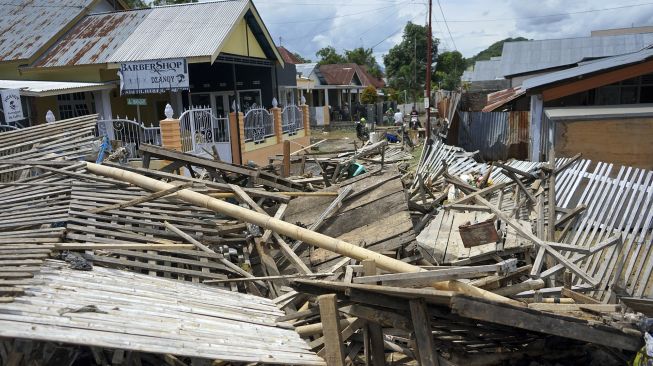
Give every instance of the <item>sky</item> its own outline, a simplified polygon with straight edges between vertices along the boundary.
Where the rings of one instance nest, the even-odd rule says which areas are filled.
[[[440,0],[441,10],[437,0],[433,0],[433,35],[441,40],[440,50],[458,50],[466,57],[470,57],[483,50],[493,43],[506,38],[522,36],[531,39],[545,39],[589,36],[591,30],[653,25],[653,1],[637,0],[610,1],[606,0]],[[427,18],[427,0],[253,0],[276,43],[315,61],[315,52],[324,46],[333,46],[340,52],[358,47],[373,48],[377,61],[382,65],[382,57],[391,47],[400,42],[403,28],[408,21],[424,25]]]

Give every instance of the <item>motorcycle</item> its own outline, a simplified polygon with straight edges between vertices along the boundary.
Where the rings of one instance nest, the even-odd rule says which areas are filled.
[[[363,142],[364,142],[368,141],[370,137],[368,128],[362,123],[357,121],[356,126],[356,132],[357,138]]]

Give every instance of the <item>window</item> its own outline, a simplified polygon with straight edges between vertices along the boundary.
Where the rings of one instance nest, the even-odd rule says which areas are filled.
[[[600,105],[629,104],[646,103],[653,103],[653,73],[624,80],[620,82],[597,88],[595,91],[594,105]]]
[[[90,114],[95,112],[94,109],[93,97],[91,95],[90,101],[87,102],[86,93],[80,92],[81,93],[63,94],[57,96],[59,111],[59,119],[66,119]],[[91,108],[88,107],[90,102]]]

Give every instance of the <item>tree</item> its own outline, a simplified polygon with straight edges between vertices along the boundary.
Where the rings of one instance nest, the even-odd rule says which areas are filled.
[[[332,46],[328,46],[321,49],[316,52],[316,56],[319,58],[318,65],[333,64],[340,64],[348,62],[345,57],[337,53],[336,49]]]
[[[373,54],[373,49],[366,49],[362,47],[359,47],[352,50],[345,50],[345,57],[348,63],[355,63],[359,65],[365,66],[369,74],[377,78],[381,78],[383,75],[382,71]]]
[[[378,95],[375,87],[371,85],[367,87],[363,90],[363,91],[360,98],[362,104],[372,104],[376,102],[377,98]]]
[[[387,55],[383,58],[386,76],[388,77],[390,86],[398,90],[408,90],[412,95],[414,101],[420,95],[424,89],[426,71],[427,27],[408,22],[405,27],[403,32],[402,41],[390,49]],[[435,36],[432,40],[432,60],[436,59],[439,41]],[[434,79],[432,74],[431,80]]]
[[[126,5],[131,9],[147,8],[149,6],[142,0],[125,0]]]
[[[450,51],[448,52],[444,52],[438,55],[437,59],[436,74],[436,80],[440,83],[440,87],[447,90],[454,90],[460,86],[460,79],[466,67],[466,60],[459,51]]]
[[[291,53],[299,60],[302,62],[300,63],[309,63],[312,61],[309,59],[307,59],[303,57],[298,53],[296,52]]]

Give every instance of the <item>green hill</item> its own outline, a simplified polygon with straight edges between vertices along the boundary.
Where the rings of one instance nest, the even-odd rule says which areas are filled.
[[[503,40],[496,42],[488,47],[488,48],[480,52],[476,55],[468,59],[468,65],[473,65],[475,61],[488,60],[492,57],[501,56],[504,42],[528,41],[528,39],[523,37],[517,37],[515,38],[507,38]]]

